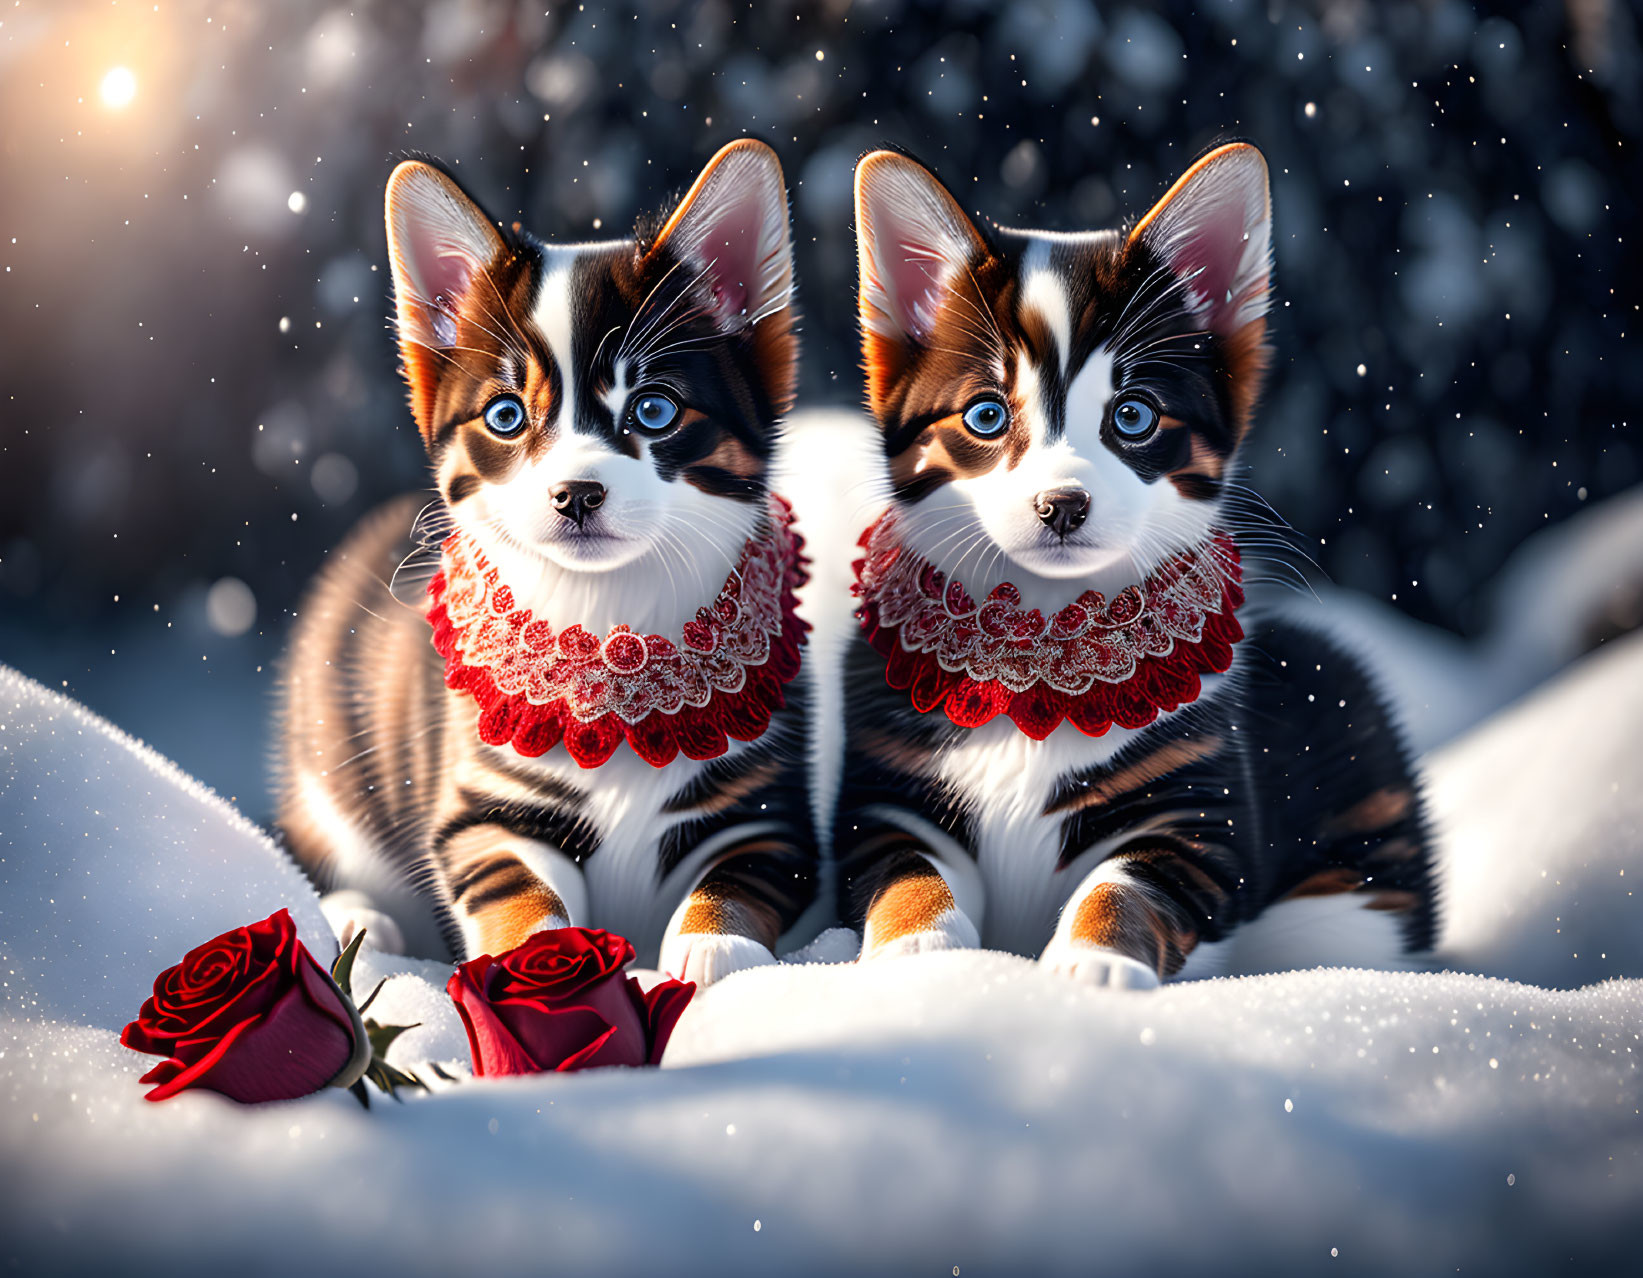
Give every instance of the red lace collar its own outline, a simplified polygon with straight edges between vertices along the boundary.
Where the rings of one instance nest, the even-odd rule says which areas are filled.
[[[796,617],[796,590],[807,578],[802,538],[791,528],[792,512],[783,499],[771,497],[768,530],[749,540],[718,597],[683,626],[677,640],[616,625],[602,638],[575,624],[558,631],[520,607],[478,546],[460,532],[444,541],[442,566],[428,586],[434,645],[445,661],[445,684],[474,696],[480,708],[480,738],[493,746],[509,743],[524,757],[538,757],[560,742],[584,769],[604,764],[624,739],[644,761],[661,768],[680,754],[702,761],[725,754],[730,738],[752,742],[768,729],[772,713],[785,704],[784,685],[797,674],[807,624]]]
[[[1234,614],[1243,601],[1239,553],[1230,536],[1217,532],[1202,547],[1174,556],[1138,586],[1130,586],[1108,601],[1098,592],[1086,591],[1051,617],[1021,608],[1019,591],[1008,583],[997,586],[978,607],[964,587],[900,544],[893,511],[878,519],[859,539],[866,555],[855,562],[860,619],[866,638],[885,659],[888,685],[908,692],[920,713],[942,708],[954,724],[975,729],[1003,713],[1035,741],[1045,739],[1065,718],[1090,737],[1104,734],[1113,724],[1136,729],[1199,697],[1201,674],[1226,672],[1243,631]]]

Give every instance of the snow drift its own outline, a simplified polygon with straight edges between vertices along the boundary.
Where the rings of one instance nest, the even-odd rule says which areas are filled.
[[[82,709],[13,673],[0,670],[0,1216],[0,1253],[21,1270],[334,1271],[872,1272],[1197,1271],[1523,1271],[1617,1259],[1643,1245],[1643,980],[1563,987],[1643,974],[1643,795],[1634,784],[1643,747],[1643,636],[1612,645],[1431,760],[1430,787],[1447,848],[1447,961],[1488,975],[1319,970],[1179,984],[1146,994],[1075,988],[1018,958],[988,953],[919,956],[872,966],[801,962],[741,973],[698,997],[679,1025],[664,1069],[474,1082],[364,1112],[341,1092],[248,1110],[203,1094],[149,1106],[135,1080],[149,1062],[116,1042],[156,973],[195,942],[288,904],[316,955],[334,952],[312,892],[264,838],[210,794]],[[466,1055],[441,965],[363,954],[361,980],[392,973],[379,1014],[424,1022],[395,1045],[401,1064]]]

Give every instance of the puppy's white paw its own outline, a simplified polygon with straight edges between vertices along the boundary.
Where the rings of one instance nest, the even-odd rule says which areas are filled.
[[[1052,941],[1039,960],[1044,966],[1081,984],[1110,988],[1139,990],[1156,988],[1160,983],[1157,973],[1150,966],[1110,949]]]
[[[356,890],[348,889],[330,893],[321,898],[320,906],[337,937],[341,947],[345,949],[361,929],[366,933],[362,948],[377,950],[386,954],[399,955],[405,953],[405,943],[400,928],[390,916],[375,907],[369,897]]]
[[[862,947],[861,960],[874,960],[883,958],[979,947],[979,933],[968,917],[959,911],[949,910],[936,920],[932,927],[879,941],[872,936],[870,925]]]
[[[742,969],[777,963],[777,959],[771,951],[759,942],[743,936],[727,934],[685,933],[671,934],[664,939],[660,957],[660,968],[680,980],[694,982],[700,990]]]

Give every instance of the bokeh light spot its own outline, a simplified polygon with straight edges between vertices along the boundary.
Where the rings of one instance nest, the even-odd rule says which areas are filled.
[[[254,624],[257,611],[255,595],[245,582],[235,577],[224,577],[215,582],[208,591],[206,605],[208,623],[214,631],[223,636],[234,637],[245,633]]]
[[[100,83],[99,96],[104,105],[112,110],[122,110],[129,106],[136,96],[137,84],[136,76],[132,70],[123,66],[116,66],[106,72]]]

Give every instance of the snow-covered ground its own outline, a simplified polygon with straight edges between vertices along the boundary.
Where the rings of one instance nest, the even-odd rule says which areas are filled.
[[[739,974],[700,996],[682,1019],[663,1069],[465,1083],[365,1113],[340,1092],[251,1110],[202,1095],[149,1106],[135,1078],[151,1063],[116,1042],[156,973],[201,939],[287,904],[316,954],[335,952],[310,889],[232,809],[76,705],[0,667],[0,1257],[21,1271],[273,1271],[710,1273],[1220,1271],[1538,1272],[1605,1261],[1634,1265],[1643,1235],[1643,917],[1643,634],[1615,642],[1431,758],[1429,782],[1447,853],[1446,961],[1466,974],[1322,970],[1181,984],[1146,994],[1075,988],[1015,957],[980,953],[914,957],[875,965],[796,963]],[[379,1005],[384,1017],[424,1021],[395,1047],[402,1063],[466,1054],[439,965],[365,955],[361,979],[395,971]]]

